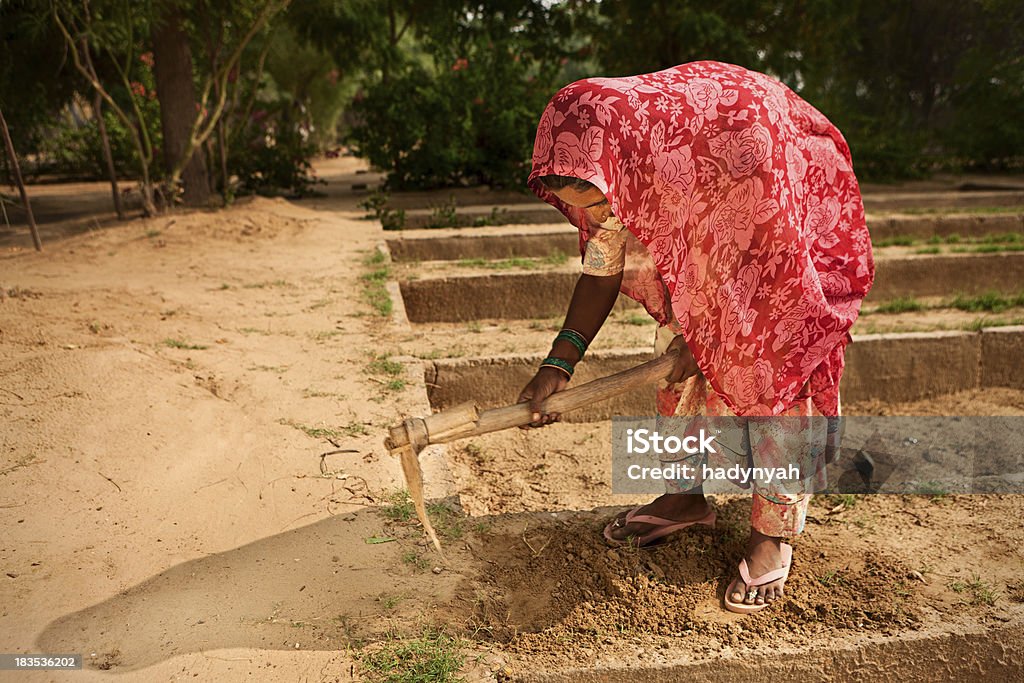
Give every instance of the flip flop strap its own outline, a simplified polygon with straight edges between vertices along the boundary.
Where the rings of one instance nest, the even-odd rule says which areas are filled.
[[[739,566],[739,573],[744,582],[749,587],[758,587],[778,580],[787,578],[791,567],[792,553],[791,547],[786,544],[782,544],[782,552],[784,560],[787,563],[782,568],[770,571],[760,576],[755,579],[750,577],[748,565],[745,558],[741,559]]]
[[[678,520],[672,520],[650,515],[636,515],[631,517],[627,515],[627,523],[631,523],[633,522],[651,524],[659,526],[669,526],[679,524],[690,524],[693,522],[682,522]]]
[[[687,522],[683,522],[679,520],[673,520],[650,515],[636,514],[639,509],[638,507],[628,513],[625,520],[627,524],[634,522],[651,524],[661,526],[667,526],[681,524],[689,524],[704,523],[712,516],[713,512],[709,512],[704,518]]]

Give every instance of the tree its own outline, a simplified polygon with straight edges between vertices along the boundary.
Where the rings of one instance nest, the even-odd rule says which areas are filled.
[[[144,112],[145,89],[132,84],[132,71],[137,68],[136,38],[147,25],[149,7],[144,3],[112,3],[96,21],[88,1],[52,0],[51,14],[64,40],[77,70],[111,109],[129,132],[136,151],[141,176],[140,189],[144,215],[153,215],[157,213],[153,180],[150,171],[153,155],[153,145],[149,132],[149,122]],[[94,52],[105,56],[117,77],[113,81],[123,88],[122,97],[127,98],[127,104],[120,103],[101,79],[94,58]]]
[[[16,153],[10,135],[6,121],[0,109],[0,134],[3,138],[6,153],[8,157],[13,180],[19,191],[36,251],[41,251],[42,247],[30,202],[20,170]]]
[[[193,67],[188,36],[184,30],[181,8],[175,3],[168,5],[158,20],[153,23],[151,31],[156,89],[160,105],[160,114],[163,137],[163,154],[165,166],[172,179],[175,169],[181,168],[182,197],[186,205],[204,205],[209,200],[210,186],[205,160],[202,154],[196,154],[192,136],[192,122],[201,116],[195,96]]]

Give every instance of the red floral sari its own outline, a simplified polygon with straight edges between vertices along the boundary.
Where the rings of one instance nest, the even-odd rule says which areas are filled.
[[[874,265],[862,202],[846,142],[833,124],[779,81],[737,66],[704,60],[636,77],[585,79],[562,88],[548,104],[538,126],[529,185],[540,198],[559,208],[580,231],[581,255],[592,231],[582,211],[563,204],[535,180],[547,174],[574,176],[591,182],[608,197],[613,211],[635,237],[621,291],[641,303],[658,322],[684,334],[703,374],[731,410],[742,416],[780,414],[800,398],[810,397],[824,415],[836,415],[844,350],[861,304],[873,281]]]

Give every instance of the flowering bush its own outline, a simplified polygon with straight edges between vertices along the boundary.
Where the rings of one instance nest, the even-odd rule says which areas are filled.
[[[471,184],[524,188],[537,125],[549,97],[557,90],[563,65],[561,41],[554,39],[551,18],[541,3],[511,3],[499,8],[500,2],[492,2],[492,11],[469,21],[463,13],[448,22],[439,22],[420,38],[430,60],[408,59],[388,76],[365,87],[353,102],[350,140],[358,154],[389,173],[387,182],[392,189],[427,188]]]

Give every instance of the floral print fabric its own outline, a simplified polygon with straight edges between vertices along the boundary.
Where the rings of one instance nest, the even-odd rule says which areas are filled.
[[[583,211],[563,204],[536,179],[551,174],[579,177],[594,184],[608,197],[613,212],[632,233],[621,291],[640,302],[658,322],[682,333],[715,394],[737,415],[778,415],[803,398],[811,398],[822,414],[836,415],[845,344],[875,272],[860,194],[845,139],[823,115],[774,78],[732,65],[704,60],[636,77],[583,79],[560,90],[546,107],[538,127],[529,184],[539,197],[559,208],[580,231],[581,257],[597,231]]]
[[[700,454],[674,458],[670,455],[662,455],[663,466],[675,462],[688,465],[698,472],[703,464],[716,468],[727,468],[736,463],[742,467],[784,468],[794,463],[806,477],[795,484],[751,482],[752,496],[751,527],[768,536],[777,537],[795,536],[803,531],[812,491],[819,490],[827,484],[827,465],[829,453],[838,454],[838,433],[833,430],[833,423],[823,419],[810,398],[798,401],[781,414],[780,418],[765,419],[736,417],[700,374],[676,384],[658,383],[658,414],[670,417],[693,417],[685,432],[695,434],[707,424],[700,417],[714,417],[718,426],[724,425],[720,418],[735,417],[733,428],[720,435],[719,454],[706,458]],[[655,354],[664,353],[675,334],[668,327],[659,327],[656,335]],[[672,494],[684,493],[700,481],[666,479],[666,492]]]

